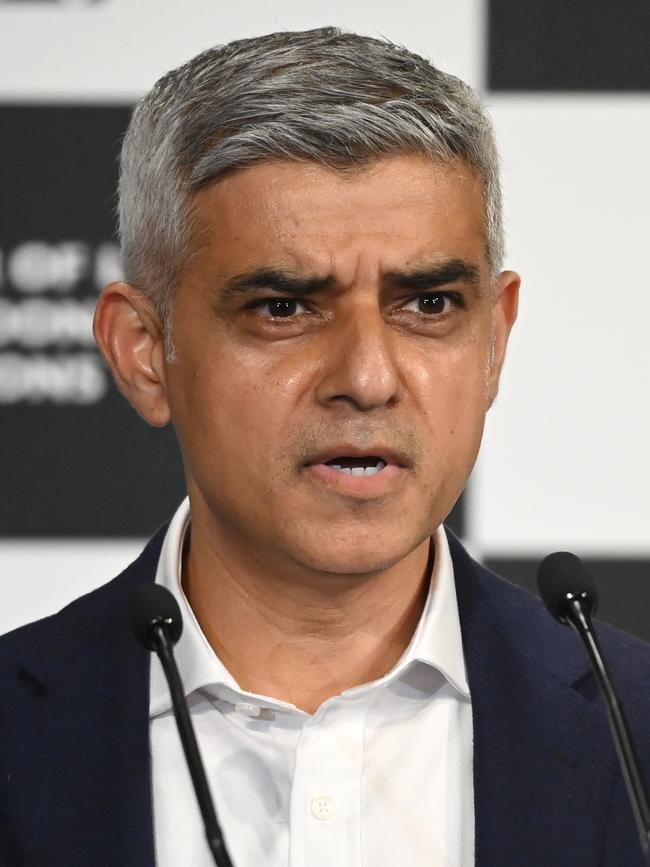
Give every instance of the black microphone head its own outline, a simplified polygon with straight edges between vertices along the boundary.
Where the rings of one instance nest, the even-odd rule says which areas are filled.
[[[151,627],[157,624],[163,624],[166,628],[167,636],[173,644],[177,643],[182,633],[182,618],[179,606],[175,598],[171,592],[162,586],[154,583],[148,583],[139,586],[132,595],[130,603],[129,618],[131,626],[136,636],[141,643],[150,650],[155,650],[152,638]]]
[[[567,623],[568,604],[572,599],[579,598],[586,602],[590,605],[590,614],[595,613],[598,602],[598,594],[595,584],[585,568],[581,560],[574,554],[567,552],[555,552],[545,557],[539,565],[537,578],[539,591],[543,601],[550,614],[561,623]]]

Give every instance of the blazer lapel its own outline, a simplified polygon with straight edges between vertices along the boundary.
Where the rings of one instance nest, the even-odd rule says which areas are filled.
[[[113,864],[123,867],[155,867],[149,739],[149,654],[135,642],[128,625],[128,599],[137,583],[153,580],[163,534],[158,534],[135,563],[113,582],[77,601],[55,617],[33,627],[37,641],[20,657],[15,692],[19,702],[11,719],[16,721],[6,740],[12,747],[1,768],[7,782],[9,825],[15,830],[13,843],[19,865],[58,867],[74,865]]]
[[[577,638],[567,628],[553,622],[535,598],[495,577],[471,560],[458,541],[450,536],[465,656],[472,701],[474,736],[474,774],[476,867],[561,867],[594,867],[600,863],[607,814],[618,771],[609,735],[606,714],[598,699],[596,686]]]

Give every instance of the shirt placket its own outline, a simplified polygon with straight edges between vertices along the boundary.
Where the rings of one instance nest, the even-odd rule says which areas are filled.
[[[362,699],[348,699],[338,698],[326,703],[303,727],[296,751],[290,810],[290,867],[358,867],[361,863],[360,791],[363,766],[365,703]]]

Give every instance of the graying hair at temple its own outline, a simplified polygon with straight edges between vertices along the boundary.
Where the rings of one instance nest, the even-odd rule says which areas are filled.
[[[490,121],[483,111],[477,94],[460,80],[437,69],[425,59],[395,44],[329,27],[301,32],[282,32],[236,41],[206,51],[162,77],[136,108],[123,143],[119,197],[119,220],[125,278],[155,302],[168,334],[174,286],[192,248],[191,204],[193,193],[228,172],[264,159],[310,160],[342,170],[358,168],[390,154],[417,153],[445,163],[463,159],[483,179],[485,194],[485,228],[487,257],[493,276],[501,269],[504,249],[497,151]]]

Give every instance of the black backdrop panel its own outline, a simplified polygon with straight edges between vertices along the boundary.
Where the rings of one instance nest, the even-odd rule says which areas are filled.
[[[93,345],[88,324],[101,285],[119,275],[114,220],[118,146],[130,114],[129,107],[1,106],[0,111],[0,413],[0,476],[3,480],[3,495],[0,499],[0,535],[7,537],[32,536],[147,536],[170,514],[184,493],[181,464],[173,431],[150,429],[117,393]]]
[[[527,0],[490,0],[488,17],[489,37],[488,66],[488,86],[492,91],[650,91],[650,3],[646,0]]]

